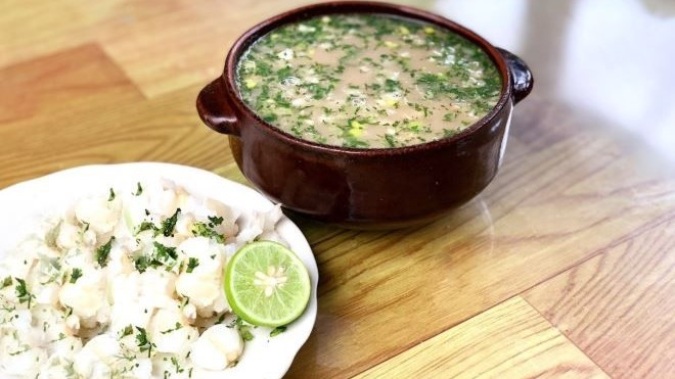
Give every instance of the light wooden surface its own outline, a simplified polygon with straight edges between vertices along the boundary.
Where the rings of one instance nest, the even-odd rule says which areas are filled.
[[[608,377],[596,365],[533,308],[520,297],[515,297],[486,311],[475,317],[419,344],[384,363],[356,377],[358,378],[428,377],[432,378],[447,377],[465,378],[544,377],[585,377],[604,378]]]
[[[620,37],[624,23],[609,24],[601,33],[582,33],[588,19],[599,21],[608,14],[595,15],[590,1],[459,1],[415,2],[454,18],[522,56],[532,66],[537,82],[534,92],[515,111],[505,161],[495,181],[472,202],[432,224],[420,228],[388,232],[355,232],[297,219],[313,248],[320,269],[319,313],[315,329],[288,373],[288,378],[603,377],[632,378],[675,378],[675,156],[669,148],[675,146],[672,86],[675,82],[669,66],[653,62],[673,62],[673,51],[647,43],[642,53],[650,59],[611,62],[594,70],[593,54],[579,54],[577,49],[596,42],[604,56],[621,53],[630,40]],[[95,2],[27,0],[0,4],[0,188],[61,169],[85,164],[139,161],[169,161],[203,168],[244,183],[223,138],[202,125],[193,106],[197,92],[220,72],[227,50],[236,37],[259,20],[308,1],[180,0],[157,1],[103,0]],[[667,0],[614,3],[608,20],[620,19],[624,13],[650,27],[641,29],[653,39],[674,40],[673,10]],[[614,74],[616,87],[595,93],[593,85]],[[622,107],[611,102],[624,95]],[[590,78],[575,76],[591,70]]]

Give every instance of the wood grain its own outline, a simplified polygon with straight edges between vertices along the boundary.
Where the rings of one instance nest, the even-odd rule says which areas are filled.
[[[463,376],[468,377],[597,376],[661,378],[674,377],[675,294],[675,166],[655,153],[640,137],[623,131],[614,119],[558,98],[560,74],[565,62],[564,42],[542,26],[567,26],[572,21],[574,4],[550,8],[526,0],[523,7],[546,19],[527,24],[527,50],[519,52],[533,67],[537,81],[534,92],[515,109],[505,161],[493,183],[469,204],[429,225],[413,229],[383,232],[348,231],[291,215],[307,237],[319,263],[319,313],[314,331],[294,362],[286,378],[406,377],[422,372],[427,377]],[[282,2],[267,0],[177,0],[157,1],[103,0],[94,2],[25,0],[0,6],[0,188],[65,168],[87,164],[144,161],[166,161],[204,168],[236,181],[247,183],[231,157],[226,138],[211,131],[200,122],[194,106],[197,92],[220,72],[228,47],[244,30],[270,15],[310,2],[306,0]],[[406,1],[402,2],[430,9],[439,3]]]
[[[0,159],[3,163],[3,169],[0,173],[0,187],[61,169],[87,164],[136,161],[160,161],[179,162],[210,169],[231,161],[225,138],[214,134],[202,125],[195,112],[194,101],[200,86],[193,87],[148,101],[137,88],[97,45],[85,45],[0,70],[0,80],[3,84],[0,112],[0,140],[11,149],[0,150]]]
[[[675,283],[675,217],[657,224],[633,238],[610,246],[599,255],[526,292],[524,296],[528,300],[607,372],[615,378],[675,378]]]
[[[558,378],[609,378],[606,374],[591,361],[575,346],[520,297],[515,297],[449,330],[421,343],[401,354],[357,376],[358,379],[377,378]]]
[[[3,169],[0,173],[0,186],[3,187],[18,181],[63,168],[92,161],[102,161],[101,156],[105,154],[96,146],[114,142],[104,139],[115,132],[110,127],[98,129],[92,127],[92,114],[119,122],[121,115],[113,112],[103,112],[104,109],[116,109],[120,104],[131,103],[144,99],[142,95],[135,86],[117,66],[113,64],[97,45],[89,44],[0,69],[0,80],[3,89],[0,95],[0,119],[2,123],[0,138],[4,146],[11,147],[0,152]],[[81,150],[93,148],[91,159],[73,160],[73,155],[82,154]]]
[[[70,49],[66,49],[56,53],[6,67],[0,69],[0,80],[2,84],[2,91],[0,95],[0,120],[3,124],[32,123],[38,127],[49,127],[43,123],[31,120],[35,118],[50,116],[57,121],[64,116],[96,108],[102,108],[109,104],[113,106],[121,102],[142,101],[143,96],[120,68],[111,61],[98,45],[86,44]],[[16,134],[5,127],[6,134]],[[38,129],[35,134],[44,134],[44,130]]]

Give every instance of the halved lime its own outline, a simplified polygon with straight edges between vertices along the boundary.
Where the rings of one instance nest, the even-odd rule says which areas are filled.
[[[248,244],[239,249],[229,261],[225,270],[224,286],[227,299],[234,313],[248,323],[260,326],[276,327],[286,325],[298,318],[304,311],[310,299],[311,286],[308,272],[302,261],[290,250],[279,243],[268,241],[256,241]]]

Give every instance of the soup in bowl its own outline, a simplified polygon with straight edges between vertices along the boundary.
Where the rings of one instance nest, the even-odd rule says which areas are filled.
[[[203,89],[197,100],[197,108],[204,122],[214,130],[228,135],[232,153],[243,174],[264,194],[289,210],[319,220],[356,228],[394,228],[427,222],[466,202],[486,187],[496,174],[504,152],[513,104],[524,98],[532,88],[532,75],[523,61],[509,52],[496,48],[468,29],[437,15],[412,8],[384,3],[354,2],[333,2],[299,8],[266,20],[252,28],[239,38],[229,52],[223,74]]]
[[[236,77],[237,90],[244,103],[264,121],[298,138],[322,144],[356,148],[392,148],[419,144],[452,136],[483,118],[496,104],[500,94],[501,80],[495,65],[479,47],[456,33],[427,22],[381,14],[357,14],[320,15],[284,25],[263,36],[250,46],[237,62]]]

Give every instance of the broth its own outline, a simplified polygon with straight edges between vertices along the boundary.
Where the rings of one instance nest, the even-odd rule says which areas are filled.
[[[390,148],[414,145],[452,136],[484,117],[497,104],[502,82],[495,65],[482,49],[455,33],[432,24],[410,19],[378,14],[341,14],[316,17],[282,26],[260,38],[238,60],[236,81],[240,97],[263,120],[298,138],[322,144],[358,148]]]

